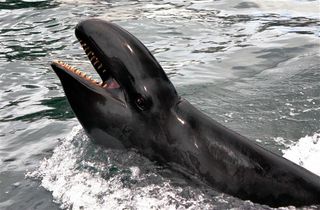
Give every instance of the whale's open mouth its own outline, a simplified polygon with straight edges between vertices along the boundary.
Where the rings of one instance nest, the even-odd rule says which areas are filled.
[[[65,92],[70,92],[70,97],[74,97],[81,90],[84,98],[97,97],[92,95],[97,94],[106,100],[116,99],[121,102],[121,105],[128,106],[132,106],[137,110],[145,110],[151,107],[153,103],[153,97],[163,103],[169,103],[168,107],[174,102],[167,100],[170,95],[176,100],[177,94],[172,84],[160,65],[149,51],[140,41],[127,31],[112,23],[95,19],[91,19],[80,23],[75,28],[75,35],[79,41],[92,65],[100,77],[100,79],[95,80],[82,71],[61,61],[53,62],[51,66],[61,80]],[[165,91],[167,94],[160,94]]]
[[[94,79],[86,73],[82,71],[77,68],[70,65],[64,62],[59,60],[57,61],[53,61],[53,65],[67,72],[77,76],[85,80],[86,81],[90,82],[94,85],[96,85],[102,88],[109,89],[119,89],[120,87],[119,83],[116,80],[107,69],[107,67],[101,62],[96,54],[97,54],[93,48],[89,46],[89,44],[82,40],[79,40],[79,41],[90,61],[94,68],[100,76],[101,77],[101,81]]]

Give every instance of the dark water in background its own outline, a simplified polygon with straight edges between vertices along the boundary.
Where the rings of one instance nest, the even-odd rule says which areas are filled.
[[[150,49],[166,71],[181,95],[216,120],[280,154],[308,134],[307,141],[314,142],[307,153],[314,157],[320,153],[317,136],[320,132],[320,50],[319,1],[286,0],[280,1],[142,1],[92,1],[88,0],[40,1],[0,0],[0,7],[0,209],[55,209],[59,208],[88,209],[124,208],[133,209],[217,209],[228,208],[255,209],[268,207],[239,200],[203,187],[194,187],[177,176],[175,180],[169,178],[173,172],[160,168],[133,151],[127,152],[104,150],[90,143],[79,127],[65,98],[59,81],[49,67],[51,61],[57,59],[65,61],[89,72],[91,67],[73,34],[75,25],[81,20],[91,17],[98,17],[118,23],[135,35]],[[300,163],[311,163],[311,169],[317,166],[307,159],[299,159]]]

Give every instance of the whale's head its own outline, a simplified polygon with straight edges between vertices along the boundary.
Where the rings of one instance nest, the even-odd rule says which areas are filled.
[[[96,19],[88,19],[76,25],[75,34],[96,71],[101,79],[93,79],[83,72],[60,61],[56,61],[51,64],[53,69],[61,81],[64,90],[70,104],[75,114],[86,131],[93,139],[101,143],[111,146],[146,144],[146,142],[131,142],[137,141],[155,129],[159,129],[160,124],[166,122],[166,117],[172,108],[179,100],[176,90],[159,64],[153,56],[143,44],[134,36],[122,28],[112,23]],[[156,138],[154,135],[149,138]]]

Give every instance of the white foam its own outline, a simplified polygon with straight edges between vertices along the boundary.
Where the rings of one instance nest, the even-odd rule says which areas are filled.
[[[68,137],[62,140],[60,145],[55,148],[51,157],[42,161],[39,168],[35,171],[27,173],[26,177],[39,179],[42,186],[51,192],[55,201],[61,205],[61,208],[72,209],[176,209],[212,209],[214,202],[205,202],[205,195],[199,190],[195,190],[190,187],[188,189],[177,186],[172,186],[171,181],[159,175],[155,172],[158,167],[150,161],[133,151],[119,151],[103,149],[100,146],[94,145],[84,133],[80,126],[76,126]],[[190,196],[184,196],[183,191],[188,191],[185,194]]]
[[[319,162],[320,158],[320,133],[316,133],[312,136],[306,136],[300,139],[299,140],[296,144],[283,151],[284,155],[283,156],[288,159],[307,169],[316,174],[320,176],[320,166]]]

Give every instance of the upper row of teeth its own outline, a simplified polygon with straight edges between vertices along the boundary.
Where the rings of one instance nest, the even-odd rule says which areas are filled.
[[[103,66],[102,64],[99,60],[94,54],[94,53],[86,43],[82,40],[80,40],[80,44],[81,44],[85,52],[89,58],[91,62],[96,68],[96,69],[104,72],[106,70],[102,68],[104,67]]]
[[[57,63],[64,67],[64,68],[69,70],[86,79],[97,84],[98,85],[103,87],[107,87],[107,83],[103,84],[105,83],[97,81],[94,79],[92,79],[92,76],[87,76],[86,73],[82,72],[76,68],[65,63],[61,61],[56,61],[56,63]]]

